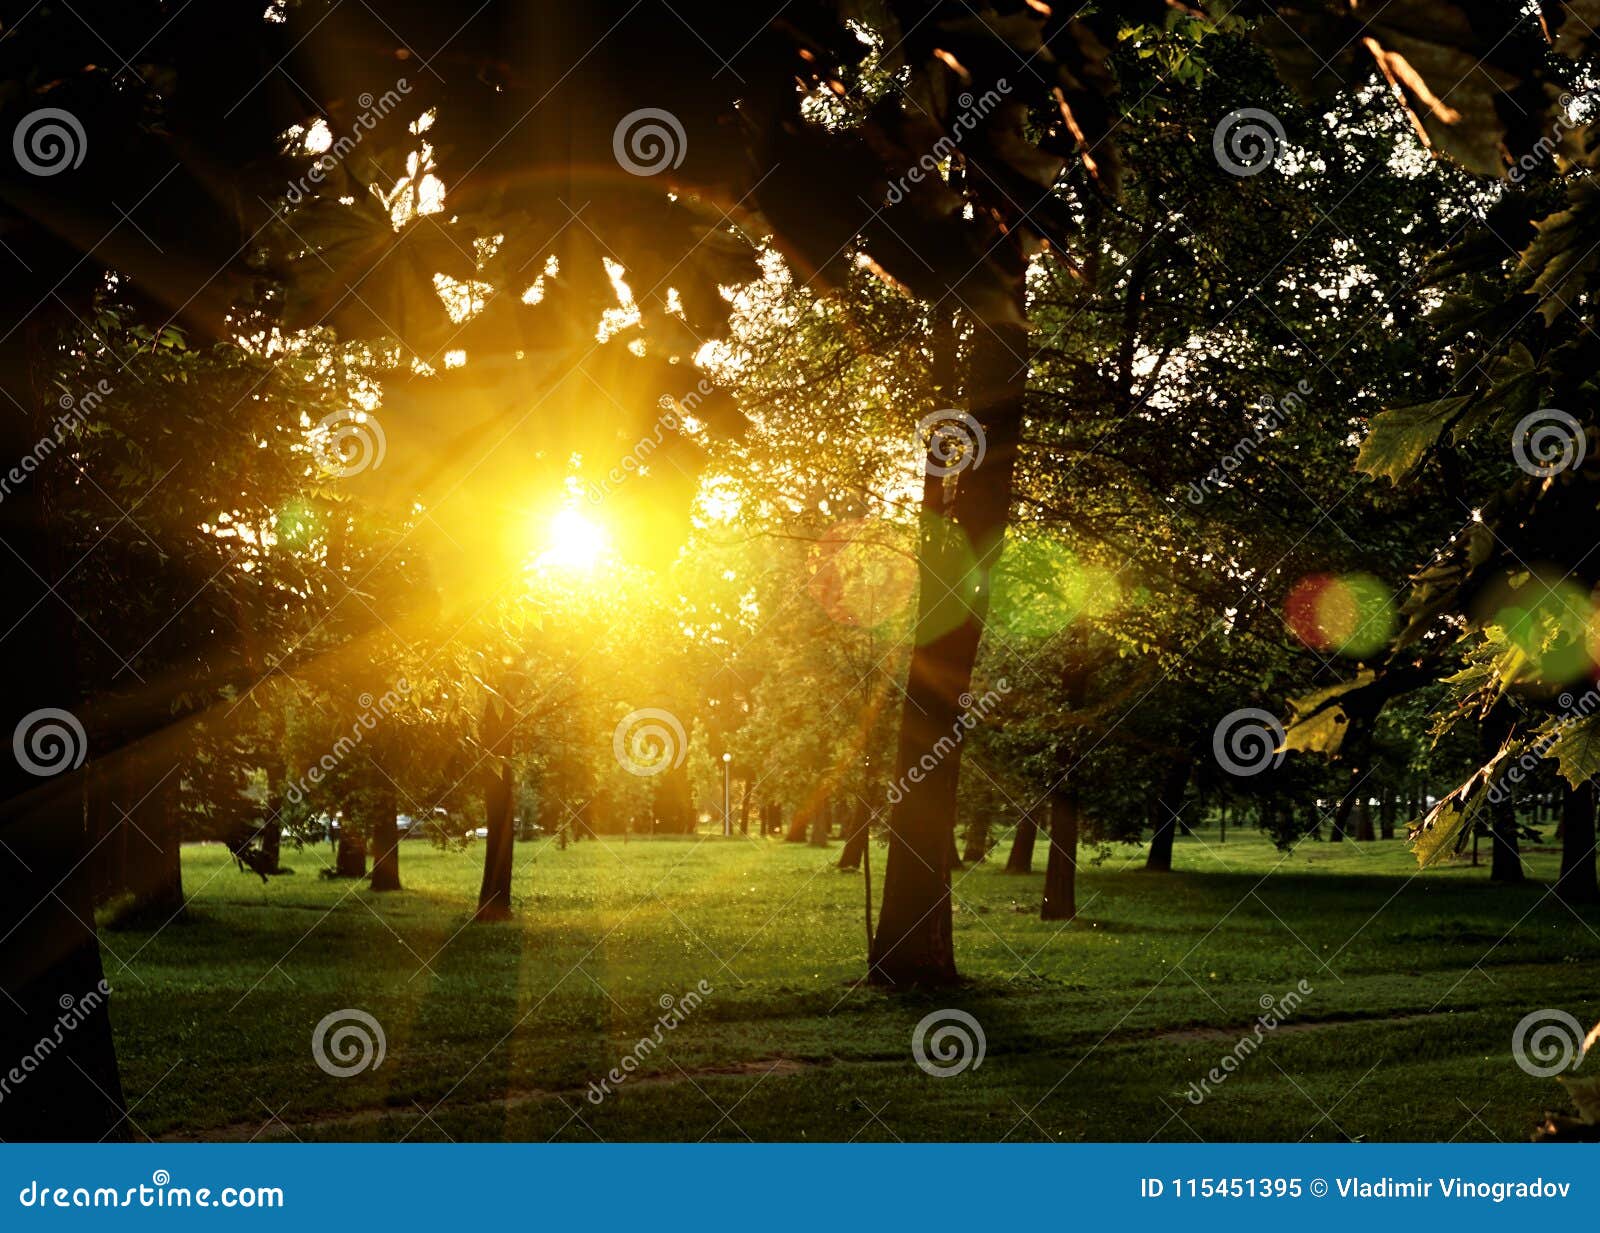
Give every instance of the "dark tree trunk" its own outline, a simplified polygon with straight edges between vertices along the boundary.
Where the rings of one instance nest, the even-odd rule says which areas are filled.
[[[1037,833],[1037,824],[1029,811],[1021,816],[1015,829],[1012,843],[1005,868],[1006,873],[1031,874],[1033,855]]]
[[[367,876],[367,850],[364,838],[347,826],[342,826],[339,831],[335,854],[335,877],[359,879]]]
[[[501,758],[498,772],[485,790],[486,827],[485,864],[475,919],[479,921],[500,921],[509,919],[512,914],[511,893],[514,856],[513,816],[514,778],[509,759]]]
[[[681,765],[670,768],[656,778],[652,802],[654,830],[658,833],[679,834],[692,834],[696,829],[697,819],[688,772],[688,763],[686,759]]]
[[[1398,801],[1398,794],[1392,790],[1385,790],[1380,799],[1380,837],[1385,840],[1395,839],[1396,823],[1396,812]]]
[[[776,802],[768,800],[762,803],[760,811],[761,823],[761,832],[764,837],[770,834],[778,834],[782,832],[782,806]]]
[[[896,784],[904,786],[890,809],[888,857],[878,923],[869,960],[869,978],[880,984],[944,984],[956,981],[950,880],[961,745],[936,753],[957,731],[961,696],[969,690],[988,605],[989,575],[998,556],[1009,515],[1028,369],[1026,328],[984,326],[974,332],[967,386],[971,413],[983,429],[986,457],[959,472],[954,500],[946,505],[946,476],[925,473],[922,506],[924,516],[918,556],[919,591],[916,641],[911,655],[896,753]],[[953,330],[940,329],[935,352],[952,354]]]
[[[831,801],[826,808],[819,808],[811,825],[809,835],[809,845],[816,847],[826,847],[831,834],[831,817],[834,806]]]
[[[980,862],[986,858],[989,847],[989,817],[985,811],[971,819],[965,829],[965,847],[962,856],[964,862],[970,864]]]
[[[753,791],[750,781],[746,780],[743,786],[740,802],[739,813],[739,833],[743,836],[747,836],[749,832],[749,814]]]
[[[869,841],[870,814],[866,804],[858,804],[855,812],[850,831],[838,863],[838,868],[845,870],[854,870],[860,867],[863,854]]]
[[[131,900],[117,918],[122,926],[159,928],[183,913],[185,904],[182,882],[178,795],[180,776],[173,752],[165,748],[166,743],[159,735],[118,755],[123,773],[116,776],[117,794],[112,803],[122,831],[124,862],[121,889]]]
[[[1329,838],[1330,842],[1342,842],[1348,834],[1350,818],[1356,804],[1356,788],[1360,781],[1360,767],[1352,767],[1350,777],[1336,805]]]
[[[1492,824],[1491,835],[1492,857],[1490,879],[1493,883],[1514,884],[1524,882],[1525,876],[1520,859],[1514,798],[1508,794],[1505,800],[1492,805]]]
[[[105,760],[89,763],[82,772],[84,803],[84,833],[88,848],[94,903],[102,907],[120,893],[124,864],[121,849],[123,830],[118,824],[120,817],[112,802],[113,782]]]
[[[1369,842],[1375,839],[1371,807],[1364,791],[1359,796],[1355,806],[1356,829],[1355,837],[1358,842]]]
[[[1042,920],[1072,920],[1076,914],[1075,885],[1080,818],[1077,792],[1063,790],[1052,795],[1050,803],[1050,838],[1041,911]]]
[[[27,1088],[0,1102],[0,1137],[9,1142],[122,1140],[129,1136],[110,1023],[109,993],[93,928],[94,908],[91,879],[70,874],[88,852],[80,822],[74,818],[75,785],[66,776],[41,782],[33,799],[15,796],[7,800],[0,837],[0,929],[7,937],[0,949],[0,986],[8,995],[0,1014],[0,1044],[9,1067],[33,1052],[43,1038],[54,1038],[64,1013],[71,1012],[76,1023],[28,1077]]]
[[[396,793],[386,780],[374,794],[369,829],[372,838],[373,860],[371,878],[371,889],[376,892],[401,891],[399,846],[400,840],[397,825]]]
[[[281,853],[282,828],[279,822],[273,821],[264,825],[261,830],[261,848],[265,862],[264,867],[267,873],[276,874],[282,872]]]
[[[1191,760],[1184,758],[1170,767],[1164,776],[1155,805],[1156,816],[1145,869],[1153,871],[1170,872],[1172,865],[1173,842],[1191,769]]]
[[[1576,788],[1564,788],[1562,804],[1562,857],[1556,892],[1566,903],[1579,904],[1600,902],[1600,883],[1597,879],[1596,858],[1596,809],[1593,783],[1586,783]]]
[[[802,807],[796,809],[791,817],[788,830],[785,836],[785,843],[802,843],[806,842],[810,829],[810,821],[807,815],[806,807]]]
[[[94,885],[83,813],[83,770],[69,753],[56,774],[35,775],[7,749],[0,761],[0,980],[0,1055],[8,1069],[48,1034],[53,1038],[65,1005],[83,1012],[79,1022],[29,1076],[26,1092],[0,1101],[0,1140],[87,1141],[127,1137],[125,1105],[117,1066],[94,916]],[[0,708],[0,730],[12,738],[39,730],[37,712],[47,708],[73,709],[78,701],[72,615],[48,589],[70,562],[57,562],[52,546],[47,490],[57,476],[68,473],[63,450],[0,502],[0,588],[14,622],[1,643],[6,685]],[[57,352],[49,309],[36,310],[50,296],[56,275],[28,272],[9,250],[0,248],[0,455],[12,466],[49,433],[57,409],[47,370]],[[78,754],[100,757],[106,750],[79,747]],[[54,752],[41,750],[45,762],[56,763]]]

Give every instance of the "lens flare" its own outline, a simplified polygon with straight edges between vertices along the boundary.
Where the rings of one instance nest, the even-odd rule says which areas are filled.
[[[1049,533],[1036,532],[1007,539],[994,575],[990,620],[998,627],[1021,637],[1048,637],[1062,631],[1083,616],[1104,617],[1117,610],[1122,601],[1122,590],[1114,572],[1086,560],[1062,537]]]
[[[1294,636],[1313,650],[1359,658],[1371,656],[1389,643],[1396,627],[1396,609],[1388,587],[1370,574],[1339,575],[1320,573],[1306,576],[1291,589],[1286,602],[1285,620]]]
[[[1583,587],[1569,581],[1549,582],[1536,573],[1522,576],[1507,595],[1499,596],[1491,623],[1502,628],[1508,642],[1525,656],[1527,666],[1525,674],[1543,684],[1560,685],[1572,683],[1592,670],[1590,649],[1596,611]]]
[[[901,549],[894,527],[874,520],[860,519],[834,523],[810,552],[811,575],[807,584],[809,593],[836,623],[871,629],[909,611],[916,584],[915,564]]]

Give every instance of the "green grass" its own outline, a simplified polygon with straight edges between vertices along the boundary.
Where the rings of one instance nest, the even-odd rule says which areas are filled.
[[[1179,841],[1172,875],[1145,874],[1133,849],[1080,874],[1080,920],[1066,927],[1036,919],[1042,876],[1007,876],[991,863],[958,873],[956,947],[967,984],[938,994],[891,995],[863,986],[862,877],[835,871],[830,851],[750,839],[606,840],[565,849],[519,843],[515,922],[471,925],[482,851],[442,853],[420,842],[404,844],[400,895],[318,878],[327,848],[288,854],[298,874],[261,885],[212,844],[185,849],[190,915],[158,932],[102,931],[124,1081],[141,1134],[276,1138],[877,1140],[1524,1139],[1543,1109],[1565,1106],[1556,1083],[1522,1073],[1509,1053],[1513,1027],[1529,1009],[1561,1007],[1589,1023],[1599,1017],[1600,912],[1575,914],[1546,893],[1557,857],[1547,850],[1528,854],[1529,886],[1490,887],[1486,869],[1447,866],[1418,876],[1403,842],[1304,844],[1287,859],[1253,834],[1234,834],[1219,848],[1214,833]],[[342,1080],[323,1073],[310,1051],[313,1027],[329,1012],[353,1006],[377,1016],[388,1042],[383,1065]],[[982,1067],[932,1078],[914,1064],[909,1043],[919,1018],[945,1006],[975,1014],[988,1042]],[[1304,979],[1313,988],[1291,1020],[1197,1106],[1184,1096],[1250,1028],[1266,995],[1282,995]],[[680,995],[704,979],[714,990],[617,1091],[596,1105],[582,1095],[656,1023],[663,995]]]

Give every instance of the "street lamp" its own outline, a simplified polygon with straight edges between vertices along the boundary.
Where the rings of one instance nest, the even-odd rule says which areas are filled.
[[[725,752],[722,756],[724,771],[724,808],[723,831],[724,837],[731,837],[732,832],[731,825],[731,753]]]

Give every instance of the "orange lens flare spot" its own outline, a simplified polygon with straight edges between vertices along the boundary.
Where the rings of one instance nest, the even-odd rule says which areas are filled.
[[[1285,620],[1294,636],[1306,646],[1318,652],[1365,658],[1382,649],[1394,634],[1397,610],[1386,586],[1369,574],[1339,575],[1320,573],[1306,576],[1291,589],[1285,605]]]
[[[894,545],[894,528],[872,520],[848,520],[834,524],[810,552],[808,592],[836,623],[860,627],[874,627],[909,611],[916,585],[916,565]]]

